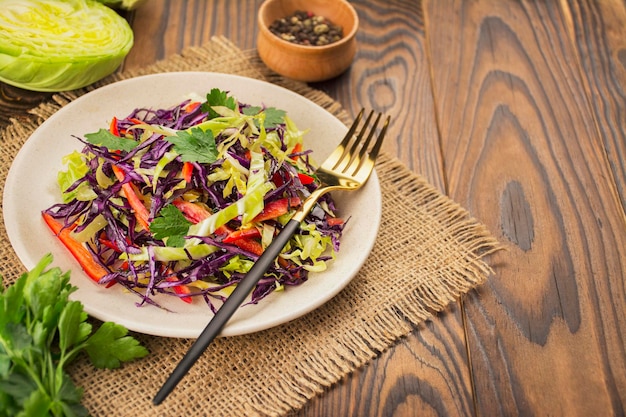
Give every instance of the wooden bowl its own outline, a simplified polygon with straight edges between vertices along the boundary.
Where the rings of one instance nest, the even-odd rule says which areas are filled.
[[[257,40],[257,49],[260,57],[267,66],[277,73],[291,79],[307,82],[322,81],[336,77],[348,69],[352,62],[356,51],[356,34],[358,27],[358,16],[354,8],[346,0],[266,0],[259,9],[258,16],[258,22],[259,30]],[[343,38],[336,42],[323,46],[312,46],[296,44],[282,39],[269,30],[269,26],[278,19],[290,16],[298,10],[306,11],[326,18],[343,29]]]

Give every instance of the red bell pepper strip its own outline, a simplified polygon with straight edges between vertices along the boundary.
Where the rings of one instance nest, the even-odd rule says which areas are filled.
[[[250,237],[241,237],[228,242],[225,241],[229,236],[237,232],[232,229],[226,225],[224,225],[217,229],[215,233],[219,235],[225,235],[224,243],[228,243],[259,256],[263,253],[264,250],[260,242]]]
[[[42,213],[43,218],[48,226],[70,252],[77,261],[88,276],[97,283],[109,272],[93,258],[92,254],[79,242],[72,237],[70,232],[76,226],[64,228],[62,224],[57,221],[50,215],[46,213]]]
[[[227,242],[228,237],[237,233],[239,231],[235,231],[224,225],[219,229],[222,229],[221,234],[219,230],[215,232],[221,235],[225,234],[228,236],[222,241],[225,243],[230,243],[242,249],[257,255],[258,256],[262,255],[264,250],[261,244],[251,236],[243,236],[237,239],[232,240],[232,242]],[[291,261],[278,256],[277,260],[280,265],[287,270],[291,270],[295,264]],[[299,270],[293,273],[296,278],[300,276]],[[254,229],[245,229],[248,230],[257,230],[256,228]]]
[[[191,102],[184,106],[184,111],[187,113],[191,113],[197,109],[201,104],[201,102]]]
[[[120,253],[123,251],[119,248],[117,244],[109,239],[105,232],[102,232],[99,238],[98,239],[100,243],[117,252]],[[128,235],[125,239],[127,245],[132,245],[132,243]]]
[[[122,137],[126,136],[128,132],[128,130],[124,128],[118,129],[117,133],[112,130],[110,132],[117,136]],[[126,120],[136,125],[141,124],[147,123],[143,121],[135,118],[130,118]]]
[[[116,117],[112,117],[114,118],[111,120],[109,129],[112,134],[119,137],[120,135],[120,133],[118,127],[118,121]]]
[[[238,234],[236,232],[242,232],[244,235],[244,231],[234,231],[225,224],[216,230],[216,234],[221,235],[227,235],[222,242],[232,244],[242,249],[257,255],[258,256],[262,255],[264,250],[261,243],[259,242],[251,236],[242,236],[237,239],[233,239],[232,242],[227,242],[229,236]],[[288,270],[292,270],[294,263],[291,261],[278,256],[277,261],[282,267]],[[296,278],[300,276],[299,270],[293,273]],[[245,234],[249,230],[257,230],[259,237],[261,233],[255,228],[253,229],[246,229]],[[298,204],[300,204],[299,198],[298,200]],[[248,232],[252,234],[253,232]]]
[[[228,234],[223,240],[224,243],[234,243],[241,239],[250,239],[262,237],[259,229],[252,227],[254,228],[236,230]]]
[[[315,181],[314,177],[310,176],[310,175],[302,173],[298,173],[298,177],[300,181],[303,185],[307,185],[312,183]]]
[[[264,250],[260,242],[252,239],[248,239],[242,238],[231,243],[241,249],[242,249],[252,253],[259,256],[262,255]]]
[[[214,232],[219,235],[227,235],[222,242],[232,244],[253,254],[260,255],[263,253],[263,247],[255,238],[260,236],[260,232],[255,228],[235,231],[231,229],[226,225],[222,225]],[[266,205],[265,209],[255,218],[255,222],[274,218],[286,213],[290,207],[301,205],[301,201],[298,197],[280,199]],[[175,199],[172,203],[178,208],[189,221],[195,224],[209,217],[211,213],[200,205],[180,199]]]
[[[137,192],[132,186],[132,184],[127,182],[122,185],[123,192],[134,212],[136,218],[138,222],[145,230],[149,231],[149,212],[139,197]],[[113,171],[120,182],[124,181],[125,175],[122,169],[115,165],[112,165]]]
[[[187,220],[194,224],[196,224],[203,220],[207,218],[211,215],[210,211],[198,204],[178,198],[171,203],[180,210],[183,214]],[[224,225],[219,227],[214,231],[219,235],[224,235],[229,233],[231,231]]]
[[[291,158],[294,160],[298,160],[299,156],[300,156],[299,153],[302,152],[302,147],[303,147],[302,143],[297,143],[294,147],[291,154]]]
[[[329,226],[333,226],[342,225],[344,222],[344,220],[340,218],[334,217],[327,217],[327,222]]]
[[[190,162],[184,162],[183,165],[181,173],[182,173],[183,179],[187,182],[185,183],[190,183],[193,171],[193,164]]]
[[[272,176],[272,180],[277,187],[279,187],[283,185],[284,184],[284,180],[278,171]]]
[[[259,222],[267,220],[276,218],[287,213],[290,208],[299,206],[301,202],[300,198],[296,197],[289,198],[284,198],[276,200],[266,204],[264,208],[253,220],[253,222]]]
[[[172,287],[172,288],[176,294],[182,295],[186,295],[191,294],[191,291],[189,287],[183,284]],[[179,298],[181,299],[181,300],[189,304],[193,301],[191,297],[189,296],[184,296]],[[166,277],[166,281],[171,282],[175,282],[179,281],[177,277],[173,276]]]
[[[121,252],[116,243],[108,239],[101,237],[98,240],[101,244],[115,251],[116,252]]]
[[[187,220],[195,224],[209,217],[211,213],[203,207],[201,205],[178,198],[178,199],[173,200],[172,204],[181,211]]]

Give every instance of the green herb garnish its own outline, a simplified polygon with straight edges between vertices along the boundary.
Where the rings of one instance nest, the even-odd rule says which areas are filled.
[[[113,134],[109,131],[101,128],[98,132],[94,133],[85,134],[86,141],[92,144],[104,147],[111,151],[116,150],[120,150],[128,152],[137,147],[139,143],[135,140],[119,137]]]
[[[82,352],[86,353],[94,365],[99,368],[117,368],[123,362],[146,356],[148,352],[136,339],[127,335],[128,331],[125,327],[107,321],[94,332],[81,303],[68,298],[77,288],[69,283],[69,272],[64,273],[58,268],[47,268],[53,259],[49,253],[29,272],[24,274],[12,285],[7,288],[0,287],[0,416],[18,415],[22,416],[85,416],[89,414],[81,404],[83,390],[75,385],[64,369]]]
[[[217,88],[213,88],[206,96],[206,101],[202,105],[201,110],[208,113],[208,118],[212,119],[220,116],[216,111],[212,109],[213,106],[217,106],[226,107],[234,111],[237,105],[237,100],[233,97],[228,95],[228,93]]]
[[[150,225],[150,230],[153,234],[155,239],[167,239],[167,246],[176,247],[183,247],[185,242],[184,238],[188,233],[189,227],[193,224],[184,217],[181,211],[172,205],[167,205],[160,210],[159,216],[152,221]]]
[[[242,109],[242,113],[249,116],[255,116],[261,112],[264,112],[265,116],[264,123],[264,128],[273,128],[283,123],[286,113],[286,111],[270,107],[264,109],[260,107],[253,106]]]
[[[197,127],[186,131],[178,131],[175,136],[170,136],[163,138],[174,144],[174,151],[180,154],[183,162],[213,163],[217,160],[218,152],[213,134],[210,130],[204,131],[201,128]]]

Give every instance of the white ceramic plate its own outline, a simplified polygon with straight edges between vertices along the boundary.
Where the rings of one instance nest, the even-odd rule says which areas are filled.
[[[321,107],[299,95],[281,87],[257,80],[229,75],[201,72],[186,72],[149,75],[115,83],[86,94],[63,108],[47,120],[32,134],[18,154],[8,174],[3,197],[5,225],[10,241],[23,264],[30,270],[46,253],[53,253],[55,266],[71,271],[71,281],[79,290],[72,295],[83,303],[87,312],[100,320],[117,322],[134,331],[158,336],[196,338],[212,317],[210,309],[200,299],[189,305],[169,296],[157,296],[156,300],[172,312],[151,306],[137,307],[138,296],[126,292],[119,286],[106,289],[92,282],[45,224],[40,215],[42,210],[61,200],[56,180],[57,172],[63,168],[61,158],[74,150],[80,150],[83,146],[71,135],[80,136],[107,126],[113,116],[124,117],[137,107],[166,108],[177,104],[194,93],[204,96],[212,87],[229,91],[242,102],[257,105],[266,105],[285,109],[300,129],[311,129],[305,137],[305,145],[313,150],[315,160],[321,163],[348,130],[341,122]],[[375,171],[366,185],[358,192],[338,192],[334,195],[341,217],[351,217],[345,230],[338,256],[326,272],[310,274],[308,282],[271,295],[258,304],[242,306],[224,329],[221,336],[240,335],[273,327],[303,315],[322,305],[344,288],[360,269],[372,249],[379,227],[381,212],[381,198],[378,179]]]

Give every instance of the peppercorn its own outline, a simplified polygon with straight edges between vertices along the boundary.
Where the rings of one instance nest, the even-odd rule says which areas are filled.
[[[329,19],[310,12],[298,10],[292,15],[277,20],[272,23],[269,28],[272,33],[286,41],[303,45],[318,46],[323,46],[340,40],[343,36],[343,31],[341,27],[332,23]]]

